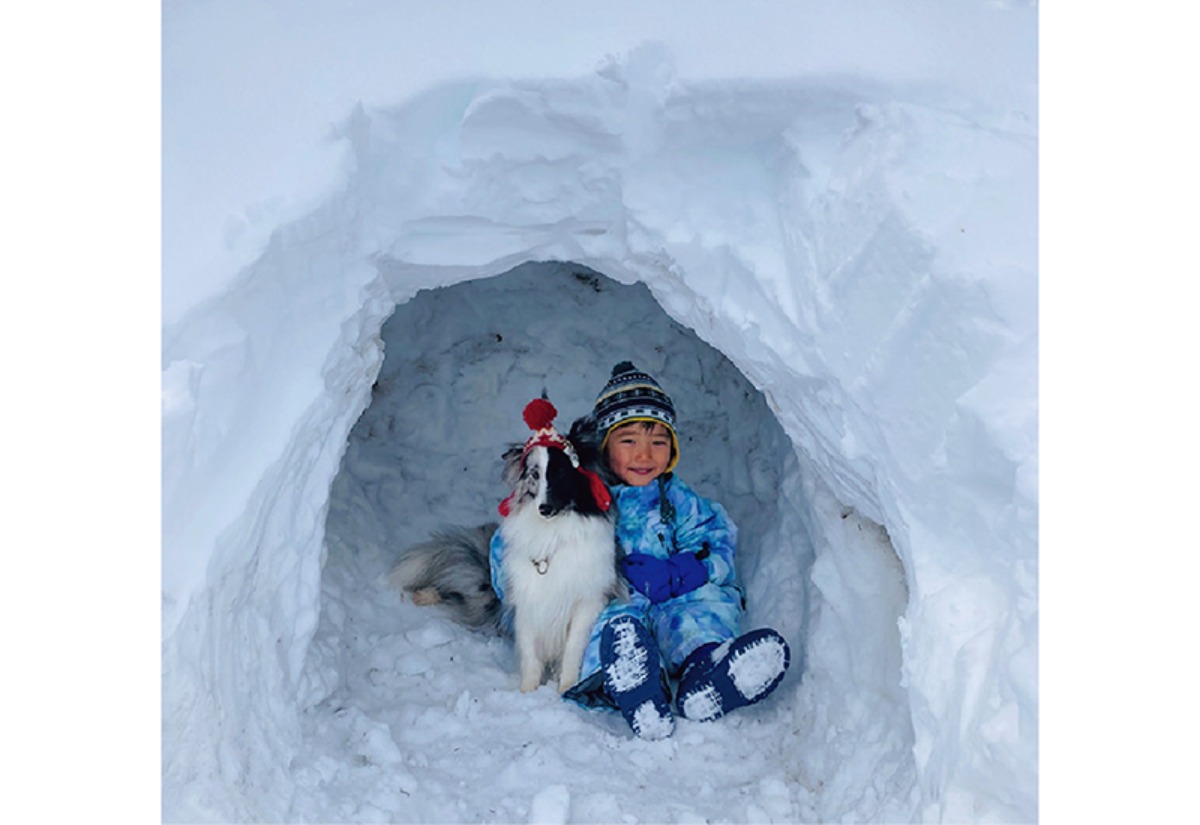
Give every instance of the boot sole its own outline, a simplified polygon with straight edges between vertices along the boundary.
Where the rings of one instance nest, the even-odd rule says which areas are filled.
[[[649,740],[661,739],[671,735],[675,726],[668,697],[655,677],[659,675],[661,668],[650,668],[652,655],[657,656],[657,647],[644,629],[631,621],[618,620],[604,628],[602,639],[602,650],[613,650],[614,660],[605,661],[605,656],[601,656],[605,687],[636,736]]]
[[[782,637],[767,628],[748,634],[716,664],[707,682],[680,698],[678,703],[681,715],[685,718],[696,721],[712,721],[740,707],[756,703],[771,693],[780,683],[790,664],[790,650]]]

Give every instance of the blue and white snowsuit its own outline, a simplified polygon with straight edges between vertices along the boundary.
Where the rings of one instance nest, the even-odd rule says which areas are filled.
[[[712,642],[720,643],[736,637],[745,602],[742,589],[738,582],[734,562],[737,528],[720,504],[701,497],[670,472],[647,486],[618,485],[612,488],[614,506],[618,507],[616,541],[625,554],[644,553],[663,558],[682,552],[700,553],[709,582],[686,594],[655,604],[631,587],[629,602],[613,600],[598,617],[584,656],[580,681],[564,696],[586,706],[613,706],[604,690],[599,651],[602,627],[620,616],[633,615],[647,627],[656,640],[669,673],[674,676],[689,654],[700,646]],[[490,556],[492,585],[503,605],[505,598],[500,572],[505,547],[499,530],[492,537]]]

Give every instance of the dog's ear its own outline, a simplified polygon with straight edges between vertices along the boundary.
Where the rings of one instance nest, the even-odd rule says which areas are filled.
[[[569,432],[568,439],[574,447],[579,458],[581,466],[599,474],[610,487],[618,481],[609,468],[601,449],[601,439],[597,421],[593,415],[589,414],[576,419],[572,424]]]
[[[571,425],[567,438],[574,447],[582,462],[586,464],[589,460],[594,461],[600,447],[597,423],[594,417],[589,414],[576,419]]]
[[[515,487],[521,476],[523,469],[524,444],[519,443],[512,443],[501,456],[503,462],[502,477],[503,482],[510,487]]]

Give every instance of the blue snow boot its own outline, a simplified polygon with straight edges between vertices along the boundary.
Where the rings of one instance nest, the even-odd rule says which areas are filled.
[[[774,630],[762,628],[720,644],[711,643],[695,650],[685,662],[681,672],[677,697],[677,706],[681,717],[698,721],[714,720],[737,708],[753,704],[768,696],[780,683],[790,663],[790,650],[785,640]]]
[[[651,635],[642,623],[630,617],[621,617],[606,625],[602,631],[599,651],[605,687],[634,733],[640,738],[654,740],[670,736],[674,728],[674,721],[659,651]]]

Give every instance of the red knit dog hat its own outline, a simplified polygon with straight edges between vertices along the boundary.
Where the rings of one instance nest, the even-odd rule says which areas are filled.
[[[558,410],[545,398],[536,398],[527,404],[523,412],[523,419],[533,433],[525,443],[522,458],[523,463],[532,447],[543,446],[558,449],[565,453],[574,467],[587,478],[591,492],[598,508],[603,511],[607,511],[611,504],[611,496],[606,486],[595,472],[581,466],[577,453],[570,441],[560,434],[553,425]],[[508,517],[515,492],[501,502],[498,509],[501,516]]]

